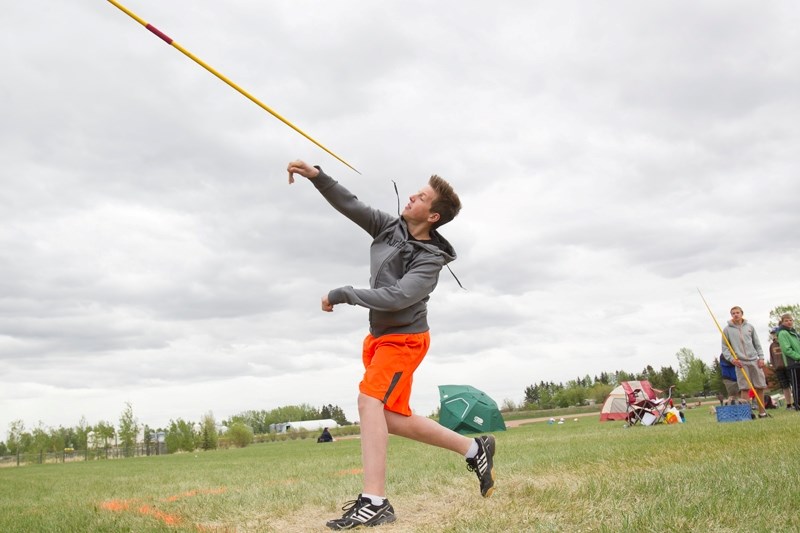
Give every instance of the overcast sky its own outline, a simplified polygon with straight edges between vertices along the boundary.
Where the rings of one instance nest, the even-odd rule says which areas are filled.
[[[397,210],[394,179],[403,202],[436,172],[452,182],[465,204],[460,216],[441,230],[459,253],[452,267],[466,291],[444,270],[428,307],[433,346],[416,376],[412,407],[425,416],[437,408],[439,384],[472,384],[497,400],[520,402],[528,384],[677,364],[676,352],[685,346],[710,365],[720,349],[720,336],[698,293],[700,288],[723,326],[731,306],[741,305],[766,346],[770,309],[800,302],[800,180],[800,7],[794,2],[653,2],[423,1],[268,2],[252,0],[128,0],[123,4],[355,166],[358,175],[166,44],[110,3],[96,2],[6,2],[0,24],[0,441],[12,420],[53,427],[118,420],[128,401],[140,422],[163,427],[172,419],[198,420],[210,410],[219,421],[240,412],[301,403],[338,405],[355,421],[361,341],[367,330],[367,310],[343,305],[331,314],[320,312],[320,297],[335,286],[367,287],[369,236],[332,210],[305,179],[289,187],[285,167],[295,157],[320,165],[364,201],[389,213]]]

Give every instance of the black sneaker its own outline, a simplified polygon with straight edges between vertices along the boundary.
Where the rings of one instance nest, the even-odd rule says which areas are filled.
[[[396,519],[393,508],[387,499],[380,505],[374,505],[369,498],[366,498],[359,494],[357,499],[346,502],[342,508],[345,512],[342,518],[331,520],[326,523],[327,527],[334,530],[348,530],[363,526],[368,527],[394,522]]]
[[[495,453],[495,438],[490,435],[485,435],[474,439],[478,444],[478,454],[473,458],[466,460],[468,470],[475,472],[480,482],[480,489],[483,497],[490,497],[494,489],[494,481],[495,477],[493,469],[493,457]]]

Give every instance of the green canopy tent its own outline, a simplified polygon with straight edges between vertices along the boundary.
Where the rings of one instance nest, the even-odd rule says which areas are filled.
[[[469,385],[439,385],[440,405],[439,423],[444,426],[461,434],[480,433],[506,430],[504,421],[495,401],[483,392]]]

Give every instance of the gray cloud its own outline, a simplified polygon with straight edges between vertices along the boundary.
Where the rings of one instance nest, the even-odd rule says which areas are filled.
[[[434,172],[452,180],[465,203],[461,216],[442,230],[460,254],[452,269],[468,290],[463,291],[445,270],[429,307],[434,345],[416,380],[413,405],[426,415],[437,406],[436,384],[468,381],[498,399],[520,400],[526,385],[612,371],[676,365],[675,352],[685,346],[709,362],[718,351],[719,337],[696,292],[701,287],[723,321],[730,305],[741,305],[764,336],[770,308],[797,301],[796,183],[800,75],[795,3],[704,3],[586,5],[510,2],[490,8],[471,2],[338,3],[296,2],[279,6],[239,0],[221,9],[212,2],[143,2],[129,7],[361,170],[358,176],[109,5],[51,5],[45,13],[24,2],[8,6],[0,25],[4,81],[0,91],[0,364],[0,438],[11,419],[56,426],[116,419],[128,400],[144,423],[163,426],[169,418],[195,418],[212,409],[220,419],[242,411],[303,402],[340,404],[353,419],[367,317],[364,309],[341,305],[332,315],[319,313],[320,297],[335,286],[367,286],[369,237],[330,209],[308,182],[287,185],[286,164],[295,157],[318,163],[375,208],[396,212],[395,179],[402,202]]]

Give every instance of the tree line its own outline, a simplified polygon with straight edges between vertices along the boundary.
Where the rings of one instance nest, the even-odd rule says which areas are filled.
[[[249,410],[233,416],[218,424],[212,412],[205,413],[198,422],[188,421],[181,418],[171,419],[166,428],[152,428],[146,424],[140,424],[130,403],[126,403],[117,425],[107,421],[101,421],[91,426],[83,415],[75,427],[45,427],[41,422],[29,431],[22,420],[15,420],[10,423],[6,442],[0,441],[0,456],[35,453],[60,453],[68,450],[119,449],[124,457],[133,456],[138,442],[148,450],[163,450],[167,453],[182,451],[207,450],[216,449],[223,441],[227,445],[243,447],[251,443],[255,434],[267,434],[271,424],[284,422],[323,419],[332,419],[342,426],[353,424],[347,420],[343,410],[338,405],[328,404],[317,408],[307,404],[285,406],[270,410]]]
[[[66,449],[119,448],[126,457],[132,453],[141,432],[145,447],[165,445],[166,452],[217,449],[222,438],[234,446],[247,446],[253,439],[253,435],[268,434],[272,424],[294,421],[332,419],[342,426],[350,425],[342,409],[337,405],[329,404],[317,408],[307,404],[280,407],[270,410],[247,410],[217,424],[211,411],[202,416],[200,422],[187,421],[180,418],[171,421],[166,428],[154,428],[140,424],[135,417],[130,403],[126,403],[117,426],[104,420],[90,426],[83,416],[76,427],[47,428],[41,424],[28,431],[22,420],[15,420],[9,426],[7,442],[0,441],[0,456],[22,453],[45,453],[62,452]],[[523,401],[518,407],[512,400],[504,400],[504,410],[524,409],[532,410],[583,405],[591,402],[602,403],[613,388],[623,381],[636,380],[648,380],[654,388],[665,391],[675,385],[675,393],[690,396],[712,396],[725,392],[718,359],[709,364],[697,358],[691,349],[683,347],[675,355],[678,361],[678,371],[671,366],[661,367],[658,371],[648,364],[640,373],[620,370],[592,377],[588,375],[561,383],[541,381],[525,388]],[[800,304],[778,306],[769,313],[769,330],[777,325],[782,314],[789,313],[800,318]],[[765,370],[769,391],[779,388],[768,366]],[[769,335],[761,337],[764,353],[768,353]],[[220,427],[226,428],[224,435],[220,436]]]

